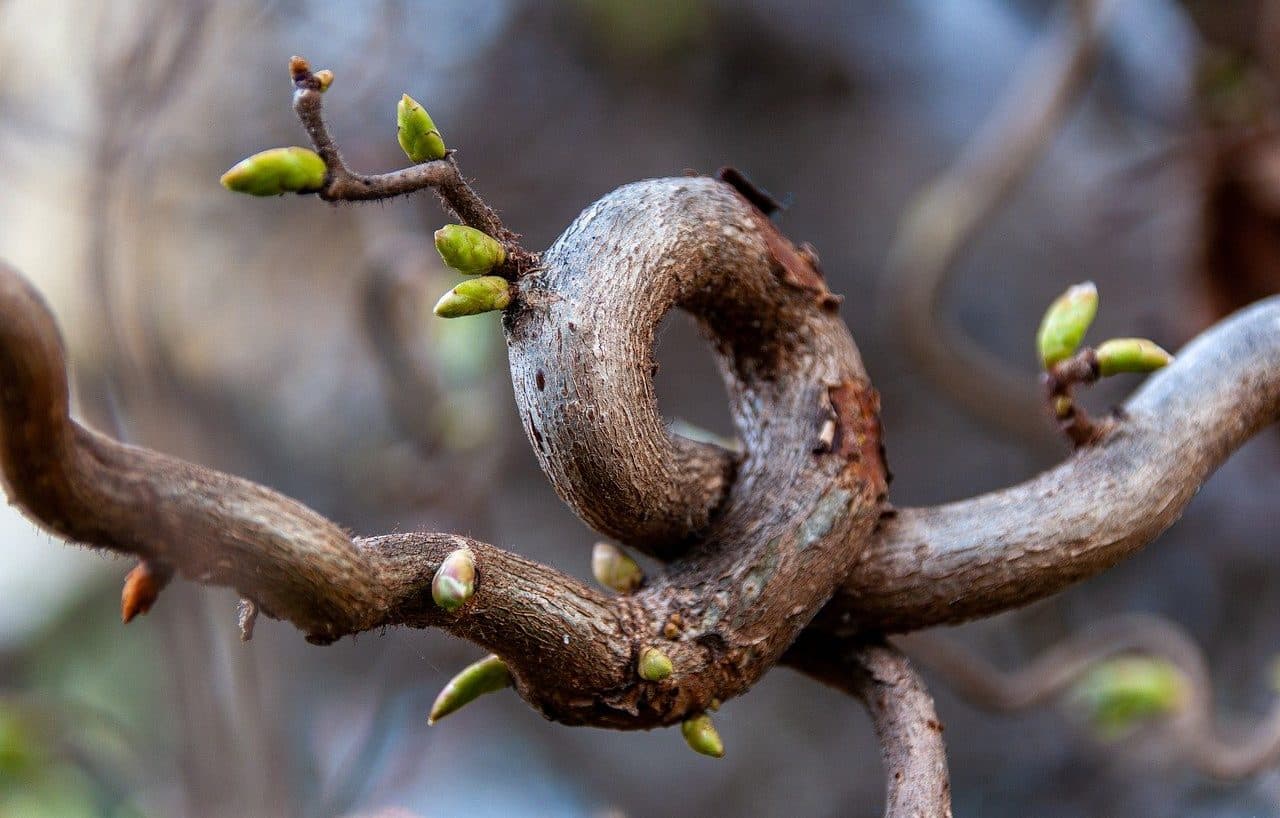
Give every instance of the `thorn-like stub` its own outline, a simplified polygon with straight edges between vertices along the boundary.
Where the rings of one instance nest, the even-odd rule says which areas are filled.
[[[684,721],[681,726],[682,735],[691,749],[701,754],[715,758],[720,758],[724,756],[724,748],[723,743],[710,718],[707,714],[703,713]]]
[[[311,70],[309,61],[299,55],[295,55],[291,57],[289,64],[290,79],[296,83],[308,79],[311,75]]]
[[[593,576],[602,586],[623,594],[631,594],[640,588],[644,580],[643,570],[636,561],[620,548],[607,542],[601,542],[594,545],[592,551],[591,565]]]
[[[671,676],[674,670],[672,661],[666,654],[654,647],[646,647],[641,651],[637,665],[637,671],[639,676],[647,681],[661,681]]]
[[[452,612],[462,607],[474,595],[476,574],[474,556],[470,549],[463,548],[455,551],[446,557],[434,576],[432,584],[432,597],[436,604],[445,611]]]
[[[506,309],[511,300],[511,286],[506,280],[498,276],[483,276],[461,283],[445,294],[434,307],[434,313],[441,318],[453,318],[479,314]]]
[[[450,714],[482,695],[498,691],[511,686],[512,680],[507,664],[495,655],[491,655],[465,668],[447,683],[435,700],[428,719],[429,724],[433,724],[445,716]]]
[[[121,616],[123,624],[128,624],[139,615],[144,615],[149,612],[157,600],[160,593],[172,578],[172,571],[157,566],[143,559],[127,575],[122,589],[121,602]]]
[[[416,164],[444,158],[448,153],[439,130],[426,110],[415,100],[405,93],[397,106],[397,137],[400,145],[409,159]]]
[[[259,612],[259,608],[253,600],[246,598],[241,598],[237,605],[237,621],[240,633],[241,642],[251,641],[253,637]]]
[[[483,276],[487,274],[507,260],[504,248],[498,241],[479,230],[459,224],[449,224],[434,232],[434,243],[445,265],[465,275]]]
[[[1051,304],[1043,318],[1037,334],[1037,350],[1042,364],[1046,370],[1074,354],[1079,347],[1096,314],[1098,305],[1098,292],[1093,282],[1085,282],[1071,287]]]

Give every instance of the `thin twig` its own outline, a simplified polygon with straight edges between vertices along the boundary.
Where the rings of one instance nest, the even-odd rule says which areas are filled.
[[[486,233],[501,242],[507,254],[507,260],[493,272],[512,280],[537,266],[538,258],[520,244],[518,235],[507,228],[494,210],[483,201],[462,175],[451,150],[445,158],[427,162],[389,173],[370,175],[354,172],[346,164],[323,119],[321,83],[305,59],[295,56],[290,63],[290,72],[295,87],[293,106],[314,147],[325,163],[328,171],[324,186],[317,194],[326,201],[366,201],[386,199],[428,189],[434,189],[444,205],[464,224]]]

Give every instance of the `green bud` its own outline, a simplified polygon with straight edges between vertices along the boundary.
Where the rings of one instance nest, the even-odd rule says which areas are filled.
[[[648,681],[660,681],[670,677],[674,669],[670,659],[664,652],[652,647],[646,647],[641,651],[637,667],[639,676]]]
[[[432,596],[437,605],[446,611],[452,612],[463,606],[474,595],[475,585],[475,567],[474,556],[469,549],[463,548],[453,552],[447,556],[434,576],[432,584]]]
[[[481,231],[464,225],[450,224],[436,231],[434,235],[435,245],[445,264],[451,268],[466,275],[485,275],[505,261],[506,257],[505,250],[499,242]]]
[[[320,92],[327,91],[334,79],[334,73],[328,69],[323,69],[314,73],[314,76],[318,83]]]
[[[412,162],[419,163],[445,158],[447,150],[440,133],[430,116],[422,106],[408,95],[404,94],[397,107],[397,133],[399,144]]]
[[[682,733],[690,748],[701,754],[717,758],[723,757],[724,749],[722,741],[709,716],[703,713],[684,721],[681,727]]]
[[[433,308],[437,316],[445,318],[453,318],[504,309],[511,301],[510,286],[506,280],[497,276],[485,276],[462,282],[444,295]]]
[[[1148,373],[1164,367],[1173,360],[1173,356],[1150,340],[1137,338],[1109,339],[1099,345],[1096,352],[1100,375],[1105,377],[1121,373]]]
[[[448,682],[436,698],[429,716],[429,724],[433,724],[484,694],[500,691],[512,685],[512,680],[507,664],[495,655],[491,655],[465,668]]]
[[[593,576],[599,584],[622,594],[629,594],[634,592],[642,585],[644,578],[643,570],[631,557],[619,548],[609,543],[601,542],[594,545],[592,552],[591,565]]]
[[[239,162],[223,174],[220,180],[223,186],[230,190],[257,196],[274,196],[289,192],[306,193],[318,191],[323,187],[327,171],[324,162],[318,154],[308,149],[299,147],[287,147],[267,150],[253,155]]]
[[[1037,336],[1037,349],[1045,369],[1075,354],[1096,314],[1098,303],[1098,294],[1095,286],[1091,281],[1071,287],[1054,301],[1044,315]]]
[[[1125,656],[1099,663],[1075,685],[1072,698],[1082,707],[1103,737],[1114,738],[1129,732],[1138,722],[1173,713],[1182,708],[1188,700],[1189,692],[1187,681],[1179,668],[1164,659],[1136,656]]]

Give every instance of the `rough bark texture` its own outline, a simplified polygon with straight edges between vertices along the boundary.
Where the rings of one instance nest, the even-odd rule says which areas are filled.
[[[386,625],[439,626],[485,647],[508,661],[519,693],[546,716],[563,722],[632,729],[670,724],[744,691],[781,659],[866,698],[901,784],[890,784],[891,815],[942,804],[945,769],[927,695],[901,659],[875,642],[879,634],[961,621],[1029,603],[1103,571],[1165,530],[1219,463],[1280,411],[1280,300],[1267,301],[1236,315],[1192,344],[1138,393],[1097,443],[1082,448],[1062,465],[1020,486],[933,509],[882,510],[885,481],[876,398],[811,251],[796,248],[733,186],[706,178],[652,180],[621,188],[587,209],[547,253],[541,267],[518,278],[506,322],[520,420],[557,491],[590,525],[671,562],[670,570],[633,596],[609,598],[556,571],[484,544],[448,534],[406,534],[358,540],[306,507],[256,484],[115,441],[78,426],[68,416],[65,361],[54,321],[37,293],[16,273],[0,264],[0,466],[10,499],[38,524],[68,539],[132,555],[196,581],[231,586],[267,614],[292,621],[316,643]],[[656,410],[652,382],[654,330],[673,306],[695,315],[717,351],[745,455],[668,435]],[[463,546],[476,554],[476,596],[449,614],[431,602],[430,579],[445,556]],[[671,658],[676,672],[662,682],[640,680],[634,663],[644,647],[658,647]]]
[[[832,687],[859,698],[867,708],[881,746],[887,786],[885,815],[889,818],[942,818],[951,816],[951,793],[942,724],[937,716],[933,701],[921,678],[904,655],[894,647],[876,641],[860,645],[811,631],[802,636],[787,655],[787,662]]]

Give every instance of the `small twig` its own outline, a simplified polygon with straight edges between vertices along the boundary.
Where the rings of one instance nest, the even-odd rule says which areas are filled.
[[[1059,426],[1077,448],[1096,443],[1110,427],[1110,422],[1095,420],[1074,400],[1074,387],[1091,385],[1099,379],[1100,373],[1097,356],[1094,348],[1083,348],[1073,356],[1052,366],[1044,376],[1048,405]]]
[[[444,206],[464,224],[486,233],[501,242],[508,258],[494,273],[512,280],[538,265],[537,255],[525,249],[519,242],[519,236],[504,225],[494,210],[483,201],[462,175],[451,150],[445,158],[427,162],[389,173],[369,175],[354,172],[346,164],[323,119],[322,102],[322,84],[304,58],[296,56],[290,60],[290,72],[295,87],[293,106],[314,147],[329,170],[324,186],[317,194],[326,201],[367,201],[385,199],[429,189],[434,189]]]
[[[1206,775],[1223,779],[1240,779],[1257,773],[1280,760],[1280,701],[1248,732],[1234,741],[1221,735],[1214,723],[1212,681],[1203,651],[1181,627],[1165,619],[1133,614],[1096,624],[1090,630],[1067,638],[1019,670],[1005,672],[947,640],[930,633],[917,634],[902,640],[903,647],[918,661],[941,676],[957,694],[978,708],[998,712],[1015,712],[1038,706],[1062,694],[1099,662],[1125,653],[1165,658],[1179,668],[1188,683],[1189,693],[1185,709],[1174,721],[1172,735],[1192,765]]]

